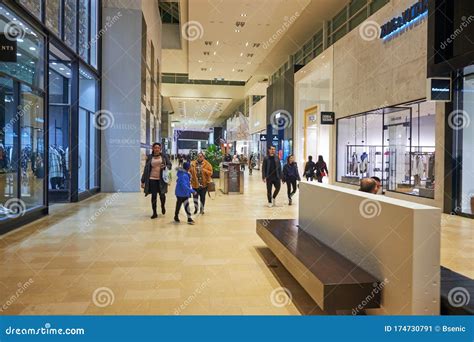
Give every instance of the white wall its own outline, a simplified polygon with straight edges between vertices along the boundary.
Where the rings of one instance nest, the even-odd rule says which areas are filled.
[[[266,98],[264,97],[255,104],[249,108],[249,128],[250,134],[255,134],[253,133],[259,132],[266,129],[266,111],[267,107]]]

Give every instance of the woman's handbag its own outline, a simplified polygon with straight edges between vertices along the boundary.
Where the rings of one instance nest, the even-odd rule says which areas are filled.
[[[216,190],[216,186],[214,181],[210,181],[212,182],[209,182],[207,188],[208,188],[208,192],[215,192]]]
[[[162,176],[164,182],[168,184],[171,182],[171,173],[169,169],[163,169]]]

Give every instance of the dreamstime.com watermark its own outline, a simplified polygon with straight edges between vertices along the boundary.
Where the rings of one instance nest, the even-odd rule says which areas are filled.
[[[382,210],[382,207],[379,201],[374,200],[370,199],[365,199],[360,203],[359,207],[359,211],[362,217],[367,219],[371,219],[376,217],[380,215]]]
[[[113,305],[115,298],[114,292],[109,288],[107,287],[99,287],[93,292],[92,297],[92,301],[97,307],[102,308]]]
[[[373,284],[374,287],[369,295],[367,295],[364,299],[357,307],[352,310],[352,315],[356,315],[362,310],[364,310],[368,303],[370,303],[382,290],[389,282],[389,281],[386,277],[382,282]]]
[[[470,294],[468,290],[466,288],[462,287],[455,287],[450,290],[448,294],[448,301],[451,306],[456,308],[464,306],[470,303]]]
[[[379,38],[381,33],[381,29],[379,24],[376,22],[372,20],[367,20],[359,26],[359,34],[362,39],[366,41],[372,41]]]
[[[295,12],[291,17],[285,16],[284,18],[284,22],[281,27],[277,29],[277,31],[267,40],[263,43],[263,47],[264,49],[268,49],[271,45],[277,41],[279,37],[281,37],[290,27],[297,19],[300,15],[300,13],[299,12]]]
[[[8,335],[85,335],[85,328],[53,328],[50,323],[45,323],[44,327],[34,328],[21,328],[9,326],[10,327],[5,328],[5,334]]]
[[[20,105],[17,107],[17,111],[15,115],[2,127],[2,130],[4,134],[8,131],[12,131],[17,122],[28,112],[30,112],[31,108],[33,104],[34,103],[30,102],[25,105]]]
[[[282,287],[278,287],[271,292],[270,296],[270,300],[273,306],[280,308],[289,305],[292,301],[293,297],[291,292],[288,288]]]
[[[91,44],[96,44],[99,40],[123,15],[119,10],[116,15],[112,16],[114,17],[107,16],[104,25],[103,23],[103,28],[87,43],[86,48],[87,49],[91,49],[89,48],[93,45]]]
[[[0,312],[4,312],[5,311],[18,300],[18,299],[34,282],[33,278],[29,278],[25,283],[21,283],[21,282],[17,284],[18,287],[14,294],[9,297],[6,301],[0,308]]]
[[[194,290],[192,294],[188,296],[185,300],[179,307],[175,308],[174,313],[175,315],[179,315],[195,300],[210,283],[211,282],[210,277],[203,282]]]
[[[116,192],[118,193],[114,193],[111,197],[107,198],[104,204],[95,211],[94,215],[93,215],[82,225],[81,230],[81,231],[85,232],[89,231],[91,226],[108,208],[121,196],[121,192]]]
[[[274,112],[273,112],[270,117],[270,125],[271,123],[273,129],[279,131],[284,130],[287,128],[291,127],[293,123],[293,119],[291,113],[285,110],[278,110]]]
[[[465,16],[461,17],[461,25],[444,41],[440,44],[440,48],[443,50],[447,48],[450,44],[454,42],[454,41],[474,20],[474,16],[471,15],[468,17]]]

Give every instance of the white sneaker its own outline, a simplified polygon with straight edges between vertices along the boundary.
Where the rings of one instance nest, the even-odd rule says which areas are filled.
[[[268,203],[268,207],[271,208],[273,207],[273,203]]]
[[[276,200],[274,197],[272,201],[273,207],[274,207],[278,206],[276,204]]]

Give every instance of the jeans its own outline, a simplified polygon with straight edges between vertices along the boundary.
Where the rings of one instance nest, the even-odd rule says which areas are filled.
[[[178,217],[182,204],[184,203],[184,206],[186,214],[189,220],[190,217],[191,219],[191,213],[189,203],[189,198],[187,197],[177,197],[175,213],[175,217]]]
[[[287,191],[288,199],[292,199],[290,198],[296,193],[297,187],[297,181],[296,179],[286,180],[287,187]]]
[[[280,179],[268,179],[267,177],[266,181],[267,191],[267,195],[268,203],[272,203],[272,199],[275,199],[280,191],[281,183]],[[272,194],[272,186],[276,187],[275,188],[273,195]]]
[[[199,188],[195,188],[193,189],[197,192],[193,194],[194,204],[195,211],[197,212],[199,205],[199,201],[201,204],[201,211],[203,211],[205,206],[206,196],[207,191],[207,187],[203,187]]]
[[[158,194],[159,194],[161,205],[162,209],[163,208],[165,207],[166,199],[166,195],[160,191],[160,181],[158,180],[150,180],[149,183],[149,188],[151,195],[151,201],[153,213],[156,213],[157,209],[157,200]]]

